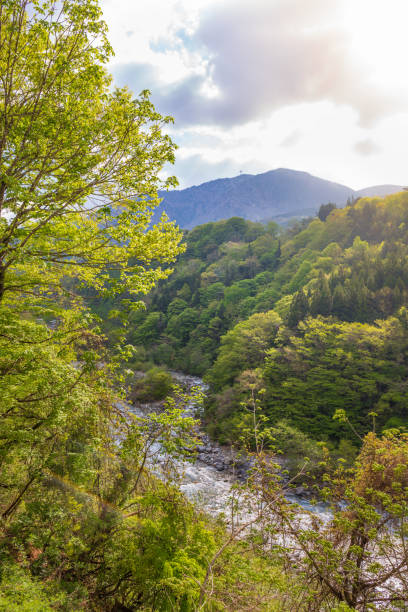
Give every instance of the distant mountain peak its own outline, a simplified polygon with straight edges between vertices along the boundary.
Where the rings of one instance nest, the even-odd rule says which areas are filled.
[[[219,178],[180,190],[159,193],[163,200],[156,214],[155,219],[163,210],[183,228],[190,228],[203,223],[236,216],[255,221],[262,221],[270,219],[289,219],[293,217],[302,217],[315,214],[322,203],[332,202],[342,207],[350,197],[384,195],[402,190],[402,186],[390,185],[382,185],[357,191],[347,186],[317,177],[307,172],[285,168],[278,168],[254,175],[243,173],[231,178]]]

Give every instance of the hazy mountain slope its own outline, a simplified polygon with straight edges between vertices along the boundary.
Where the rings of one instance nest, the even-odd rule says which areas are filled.
[[[377,186],[368,187],[357,191],[356,194],[357,196],[366,197],[373,197],[378,196],[382,197],[396,193],[401,191],[404,187],[397,185],[375,185]]]
[[[206,222],[237,216],[256,221],[292,213],[297,217],[305,210],[309,213],[317,210],[320,204],[330,201],[343,205],[354,192],[351,188],[315,177],[307,173],[286,169],[278,169],[257,175],[243,174],[233,178],[219,179],[186,189],[161,194],[164,199],[160,208],[165,211],[171,219],[175,219],[181,227],[190,228]]]
[[[254,221],[273,219],[278,221],[315,214],[321,204],[331,201],[342,207],[350,196],[375,195],[382,195],[402,190],[396,185],[384,185],[356,191],[349,187],[313,176],[309,173],[280,168],[259,175],[242,174],[236,177],[219,179],[181,190],[160,193],[164,199],[156,216],[163,210],[183,228],[191,228],[207,222],[238,216]]]

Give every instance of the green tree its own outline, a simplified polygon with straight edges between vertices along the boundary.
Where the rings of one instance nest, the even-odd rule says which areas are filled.
[[[315,315],[319,314],[328,316],[331,312],[333,303],[333,299],[331,294],[329,285],[328,281],[326,277],[322,271],[320,271],[318,279],[313,291],[310,306],[310,310],[311,314]]]
[[[169,122],[155,111],[145,91],[136,101],[126,89],[113,89],[105,65],[112,53],[96,0],[72,0],[65,2],[8,0],[0,5],[0,492],[1,557],[19,549],[19,559],[43,575],[64,577],[74,585],[90,559],[85,550],[101,551],[101,539],[108,542],[112,520],[105,503],[108,498],[121,503],[120,493],[127,489],[116,438],[127,439],[129,431],[117,431],[132,418],[117,402],[123,381],[81,296],[98,298],[146,293],[157,280],[170,274],[167,265],[179,252],[180,232],[166,220],[149,229],[152,212],[158,202],[157,189],[166,186],[157,176],[164,163],[173,161],[174,145],[161,129]],[[81,609],[88,590],[76,586],[68,609]],[[128,298],[110,314],[114,319],[133,304]],[[132,355],[130,347],[121,345],[118,358]],[[35,546],[35,559],[30,559],[30,547]]]
[[[262,363],[268,349],[276,336],[281,320],[278,314],[272,311],[252,315],[248,320],[238,324],[222,337],[218,357],[208,374],[208,380],[214,389],[219,390],[227,384],[233,383],[236,376],[243,370],[255,368]]]
[[[302,288],[294,296],[291,303],[289,312],[287,320],[287,325],[292,328],[297,326],[300,321],[304,319],[308,312],[309,307],[308,300]]]
[[[104,67],[113,52],[106,37],[106,27],[96,0],[73,0],[60,6],[47,1],[9,0],[0,6],[0,71],[1,75],[0,130],[0,299],[26,309],[52,296],[52,302],[69,294],[78,283],[107,294],[122,292],[139,293],[150,289],[155,281],[166,276],[168,272],[160,268],[160,263],[173,260],[178,251],[179,234],[174,225],[164,220],[147,232],[153,209],[158,203],[157,189],[163,185],[157,175],[164,163],[174,161],[174,144],[161,130],[171,119],[159,115],[150,102],[147,90],[136,101],[127,89],[111,88],[111,78]],[[154,260],[158,263],[153,272],[147,265]],[[168,179],[167,185],[175,184],[175,179]]]
[[[252,437],[256,440],[256,452],[252,453],[252,469],[245,485],[250,491],[253,499],[257,499],[262,510],[252,521],[261,534],[270,533],[272,541],[278,542],[279,550],[289,567],[294,567],[303,589],[301,599],[296,602],[296,589],[285,608],[315,612],[327,611],[404,610],[406,606],[408,556],[406,547],[408,507],[407,501],[408,485],[408,436],[394,431],[387,431],[380,437],[371,432],[362,441],[361,451],[351,467],[346,467],[341,459],[336,466],[331,466],[326,454],[319,464],[324,473],[324,486],[314,485],[313,490],[327,502],[331,512],[322,516],[315,512],[309,513],[303,508],[284,497],[278,462],[271,453],[266,453],[264,441],[269,439],[267,429],[262,438],[255,428]],[[260,536],[258,540],[259,551],[267,555],[271,543]],[[305,458],[304,467],[299,476],[308,471],[309,460]]]
[[[154,367],[147,371],[145,376],[136,381],[129,398],[133,401],[139,401],[143,402],[158,401],[165,399],[171,391],[173,385],[171,375],[160,367]]]
[[[198,321],[198,315],[197,310],[190,308],[186,308],[178,315],[173,315],[170,319],[167,326],[167,332],[175,337],[179,339],[184,343],[187,343],[189,335],[197,325]]]
[[[345,291],[343,285],[339,284],[335,287],[333,294],[333,313],[341,319],[347,320],[350,312],[350,308],[351,304]]]
[[[361,437],[370,429],[371,421],[369,414],[373,409],[378,413],[378,425],[382,427],[391,416],[406,416],[407,400],[405,379],[408,365],[404,354],[408,337],[396,317],[373,325],[328,321],[320,317],[316,319],[309,318],[299,324],[299,333],[295,335],[287,330],[281,330],[273,348],[269,350],[265,360],[264,375],[266,389],[265,402],[265,411],[273,421],[287,418],[290,424],[318,439],[322,437],[334,439],[351,438],[358,441],[354,433],[340,423],[333,422],[332,417],[337,409],[346,410],[355,429]]]
[[[332,211],[337,208],[336,204],[330,202],[326,204],[322,204],[319,209],[318,214],[319,219],[324,222]]]
[[[187,302],[183,299],[176,297],[169,305],[167,309],[167,314],[169,318],[175,315],[178,315],[182,313],[188,306]]]

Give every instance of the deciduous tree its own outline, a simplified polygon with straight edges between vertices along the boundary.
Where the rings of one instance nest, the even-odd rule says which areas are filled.
[[[158,202],[157,188],[176,183],[174,177],[163,184],[157,175],[164,164],[174,160],[174,144],[161,129],[172,119],[159,115],[150,102],[147,90],[136,100],[127,89],[112,88],[112,78],[104,67],[112,54],[97,0],[68,0],[58,3],[48,0],[5,0],[0,10],[0,300],[25,308],[51,296],[54,303],[58,295],[67,295],[74,281],[110,294],[126,291],[136,293],[150,289],[154,281],[168,274],[157,265],[153,271],[148,264],[154,260],[159,264],[174,259],[180,235],[174,225],[163,219],[159,225],[148,230],[152,210]]]

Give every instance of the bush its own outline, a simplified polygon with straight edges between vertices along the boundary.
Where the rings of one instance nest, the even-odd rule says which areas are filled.
[[[306,472],[312,479],[320,476],[322,472],[322,466],[318,464],[324,460],[324,452],[321,445],[296,428],[283,421],[279,421],[273,431],[277,449],[283,453],[285,460],[285,467],[289,473],[289,477],[293,477],[306,465]],[[307,480],[302,475],[302,481]],[[307,457],[309,461],[305,461]]]
[[[30,574],[18,565],[11,562],[2,564],[1,572],[0,595],[0,612],[52,612],[56,609],[66,609],[63,605],[64,595],[56,595],[55,585],[48,584],[48,588],[43,584],[31,577]],[[52,589],[54,595],[50,595]]]
[[[154,367],[147,371],[144,377],[137,381],[132,390],[130,397],[131,401],[149,402],[150,401],[160,401],[170,394],[173,384],[171,375],[164,369],[158,367]]]

